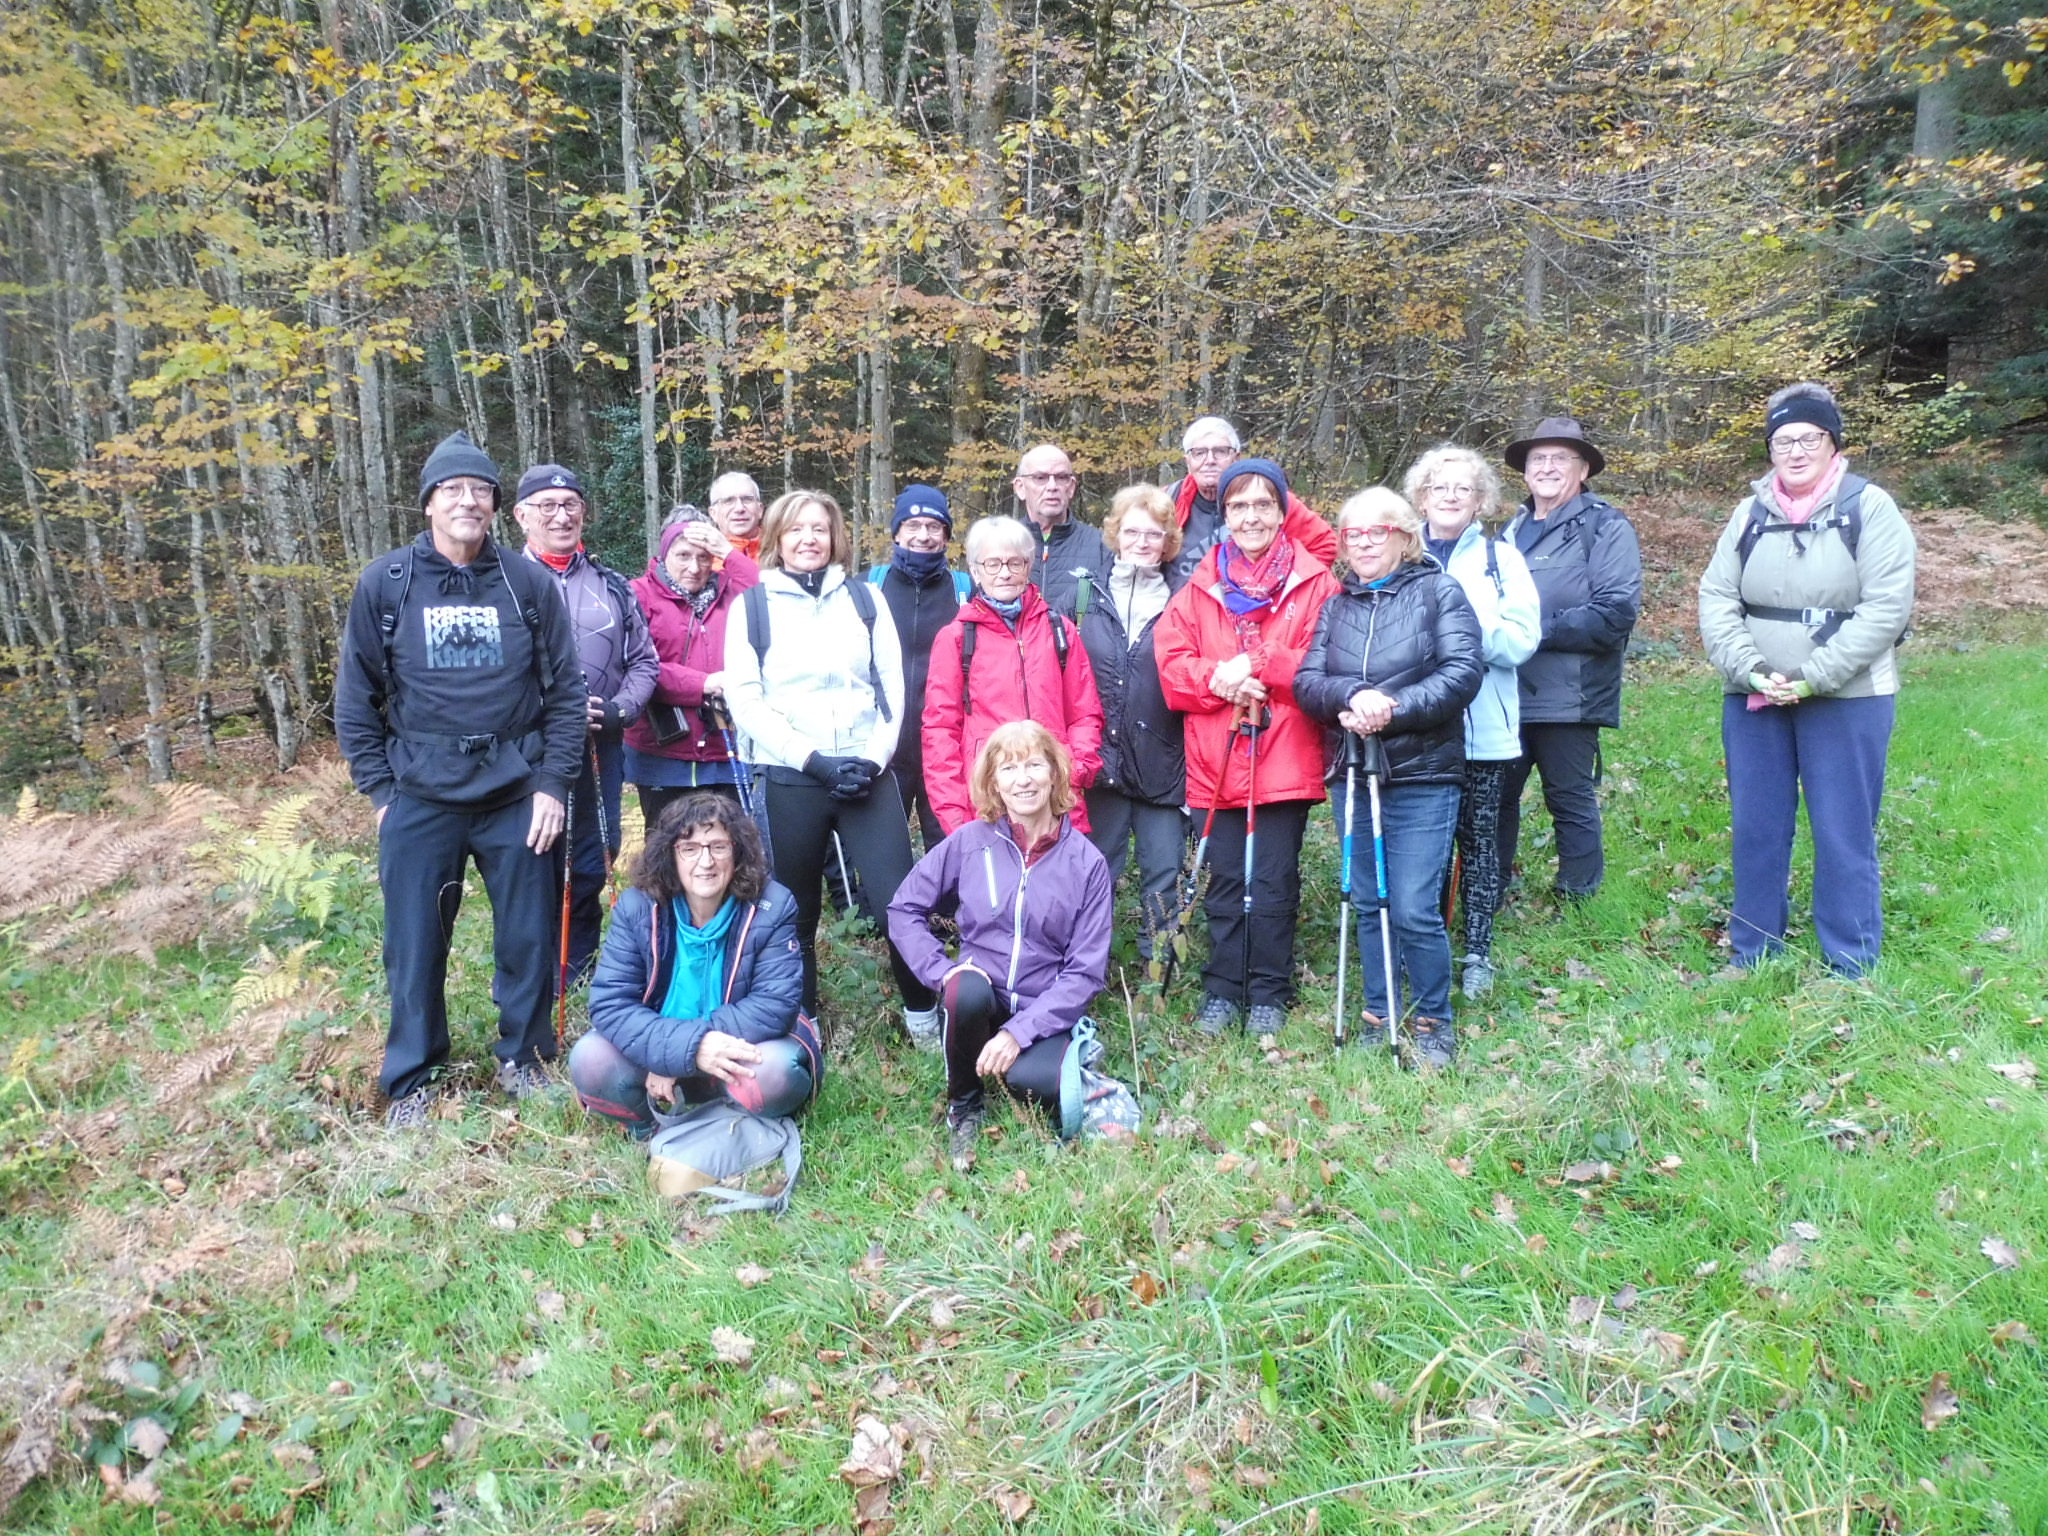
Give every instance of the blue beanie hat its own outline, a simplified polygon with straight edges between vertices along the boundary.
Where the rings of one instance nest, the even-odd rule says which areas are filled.
[[[460,476],[483,480],[492,485],[494,509],[502,497],[502,485],[498,466],[464,431],[457,431],[442,440],[431,452],[421,470],[419,482],[420,505],[423,511],[435,487],[443,482]]]
[[[586,496],[584,485],[574,471],[557,464],[540,464],[527,469],[520,479],[515,496],[515,503],[522,503],[542,491],[548,489],[561,489],[570,491],[580,497]]]
[[[1291,491],[1285,473],[1276,463],[1266,458],[1239,458],[1225,469],[1219,479],[1216,497],[1217,506],[1222,507],[1233,483],[1242,476],[1255,475],[1263,478],[1273,485],[1284,516]]]
[[[893,538],[907,520],[914,517],[929,517],[943,522],[949,539],[953,529],[953,521],[947,499],[937,488],[921,484],[913,484],[905,487],[895,499],[890,531]]]

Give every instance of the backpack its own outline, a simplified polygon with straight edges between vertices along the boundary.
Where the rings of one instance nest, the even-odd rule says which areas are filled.
[[[1061,1063],[1060,1102],[1056,1115],[1061,1139],[1069,1142],[1083,1135],[1102,1136],[1113,1126],[1135,1136],[1141,1125],[1141,1111],[1132,1089],[1098,1070],[1104,1055],[1093,1020],[1085,1016],[1074,1025],[1071,1044]]]
[[[1793,609],[1743,603],[1739,596],[1743,571],[1758,542],[1765,533],[1817,534],[1831,528],[1837,529],[1852,561],[1857,558],[1861,529],[1861,498],[1869,483],[1864,477],[1844,472],[1833,506],[1823,517],[1798,525],[1767,526],[1768,513],[1756,495],[1749,497],[1747,518],[1737,543],[1738,570],[1735,584],[1743,616],[1754,615],[1772,621],[1798,623],[1810,629],[1815,645],[1825,645],[1857,611],[1820,608]],[[1910,626],[1894,643],[1901,644],[1910,632]]]
[[[964,571],[949,571],[957,604],[964,605],[973,595],[972,578]],[[887,563],[871,567],[866,576],[867,583],[876,587],[883,584],[890,567]]]
[[[963,622],[961,643],[962,711],[963,718],[971,713],[971,667],[980,625]],[[1067,629],[1066,622],[1058,611],[1048,607],[1059,670],[1065,674],[1071,641]],[[1086,604],[1085,597],[1076,604],[1084,612]],[[1084,581],[1081,586],[1084,594],[1088,584]]]
[[[844,585],[867,631],[869,645],[868,676],[882,721],[889,722],[893,717],[879,674],[875,653],[874,632],[877,616],[876,600],[871,590],[872,582],[848,580]],[[749,638],[757,656],[757,664],[764,669],[769,642],[769,611],[766,587],[758,583],[745,591],[743,598],[748,618]]]
[[[722,1215],[740,1211],[765,1210],[777,1216],[786,1214],[802,1165],[801,1136],[793,1118],[755,1115],[728,1100],[720,1099],[694,1106],[678,1117],[662,1116],[663,1126],[647,1143],[650,1182],[659,1194],[672,1199],[700,1192],[717,1203],[711,1214]],[[735,1179],[780,1160],[786,1176],[780,1192],[770,1195],[722,1187],[724,1180]]]
[[[417,546],[408,546],[399,557],[387,562],[377,595],[383,671],[387,700],[396,696],[397,678],[393,663],[395,637],[415,573]],[[539,574],[525,568],[529,562],[506,558],[501,547],[499,564],[529,634],[531,659],[536,687],[544,701],[548,682],[543,667],[542,617],[533,583]],[[512,573],[517,568],[521,574],[515,578]]]

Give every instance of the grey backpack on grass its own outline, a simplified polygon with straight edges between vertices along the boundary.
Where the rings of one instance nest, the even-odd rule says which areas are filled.
[[[723,1099],[698,1105],[677,1116],[657,1115],[661,1127],[647,1143],[650,1181],[661,1195],[677,1199],[700,1192],[716,1202],[713,1215],[762,1209],[778,1216],[787,1212],[802,1165],[801,1139],[796,1123],[792,1118],[757,1115]],[[780,1159],[786,1176],[779,1192],[770,1196],[722,1186],[729,1180],[736,1180]]]

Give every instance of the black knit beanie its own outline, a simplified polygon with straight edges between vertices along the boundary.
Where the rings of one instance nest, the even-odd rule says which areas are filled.
[[[1765,432],[1766,447],[1779,430],[1788,425],[1805,424],[1819,427],[1828,433],[1837,451],[1843,446],[1845,432],[1843,420],[1838,408],[1831,400],[1803,394],[1783,400],[1768,411]]]
[[[420,473],[419,486],[420,505],[423,511],[434,489],[442,482],[459,477],[468,477],[486,481],[492,486],[494,510],[502,497],[502,486],[498,466],[464,431],[458,431],[441,440],[429,455]]]

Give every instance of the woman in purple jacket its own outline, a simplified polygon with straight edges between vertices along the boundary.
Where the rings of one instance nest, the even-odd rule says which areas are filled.
[[[759,565],[728,542],[707,515],[690,505],[677,508],[660,534],[657,556],[631,586],[645,614],[659,663],[658,679],[646,710],[625,730],[624,779],[636,786],[646,827],[654,828],[666,806],[695,790],[708,790],[739,800],[736,767],[725,731],[723,654],[727,615],[742,593],[759,580]]]
[[[925,856],[901,885],[889,907],[889,934],[911,971],[939,992],[947,1073],[950,1156],[956,1171],[971,1170],[984,1115],[983,1077],[997,1077],[1010,1092],[1059,1116],[1062,1072],[1074,1027],[1105,983],[1112,924],[1112,883],[1100,852],[1072,824],[1072,764],[1066,748],[1043,726],[1027,719],[997,727],[977,757],[968,788],[979,818],[961,827]],[[950,957],[926,924],[947,896],[958,901],[959,958]]]

